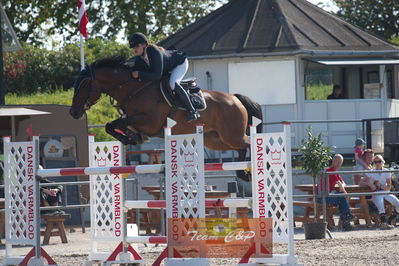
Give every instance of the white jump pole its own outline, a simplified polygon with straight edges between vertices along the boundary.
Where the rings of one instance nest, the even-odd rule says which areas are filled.
[[[36,174],[42,177],[65,176],[75,176],[96,175],[119,174],[144,174],[163,173],[165,170],[165,164],[155,164],[153,165],[134,165],[128,166],[106,167],[83,167],[69,168],[47,169],[39,169]],[[227,163],[209,163],[204,165],[204,171],[225,171],[242,170],[246,170],[250,169],[251,162],[229,162]]]

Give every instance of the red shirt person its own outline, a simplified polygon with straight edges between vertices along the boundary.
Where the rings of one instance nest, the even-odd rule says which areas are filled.
[[[349,222],[355,217],[350,213],[349,204],[344,196],[336,196],[332,197],[330,196],[325,198],[328,205],[338,206],[340,213],[341,220],[342,224],[342,228],[345,232],[353,229]],[[345,184],[342,178],[339,174],[333,174],[327,175],[328,180],[329,190],[328,188],[329,193],[336,191],[336,186],[338,186],[338,193],[346,193]],[[331,172],[338,171],[341,167],[343,162],[343,158],[341,154],[336,154],[333,158],[330,167],[325,172]],[[326,182],[326,178],[321,179],[321,187],[322,191],[327,191]]]

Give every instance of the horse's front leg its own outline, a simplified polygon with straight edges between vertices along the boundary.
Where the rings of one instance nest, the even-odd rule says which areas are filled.
[[[120,118],[106,124],[106,132],[115,138],[120,141],[125,145],[131,144],[134,145],[141,144],[146,140],[143,134],[139,132],[129,129],[128,126],[130,124],[131,120],[130,118]]]

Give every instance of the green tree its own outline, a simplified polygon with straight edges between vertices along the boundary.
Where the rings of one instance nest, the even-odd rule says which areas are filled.
[[[67,90],[72,87],[76,76],[80,68],[79,53],[80,53],[78,45],[72,44],[67,44],[60,48],[49,50],[45,48],[24,44],[23,51],[5,53],[4,60],[4,77],[7,93],[26,94],[40,92],[50,92],[62,89]],[[126,45],[118,43],[114,41],[105,41],[100,38],[94,38],[85,42],[85,62],[89,64],[101,58],[117,55],[125,59],[131,56],[131,51]]]
[[[399,45],[399,36],[393,38],[392,37],[391,42],[397,45]]]
[[[299,151],[300,155],[299,160],[302,166],[306,173],[312,176],[313,194],[316,195],[316,177],[322,174],[324,170],[328,165],[328,163],[332,158],[332,154],[331,150],[332,146],[328,145],[325,145],[322,139],[322,134],[321,132],[316,136],[313,135],[313,131],[311,125],[307,129],[307,138],[301,140]],[[316,221],[316,212],[317,208],[316,203],[316,198],[313,198],[315,217]]]
[[[333,0],[340,10],[336,14],[348,22],[376,34],[381,37],[388,40],[399,35],[399,0],[359,0],[353,1]]]
[[[155,42],[174,32],[184,27],[212,11],[218,4],[226,2],[228,0],[144,0],[86,0],[86,5],[87,13],[91,26],[89,29],[90,38],[100,36],[108,40],[113,40],[120,31],[125,29],[125,36],[134,31],[140,31],[150,36]],[[78,37],[78,22],[77,1],[65,0],[4,0],[2,3],[20,41],[37,44],[44,43],[48,37],[56,35],[63,36],[65,42],[75,42]]]

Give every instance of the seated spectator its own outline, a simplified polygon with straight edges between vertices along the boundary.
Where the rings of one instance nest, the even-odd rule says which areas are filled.
[[[371,149],[366,149],[364,152],[362,158],[364,163],[365,162],[367,166],[365,169],[362,170],[370,170],[374,167],[372,167],[375,155],[373,150]],[[362,177],[359,183],[360,186],[367,186],[368,184],[367,178],[365,174],[362,174]],[[364,179],[366,178],[367,180]]]
[[[343,195],[338,197],[326,197],[326,203],[334,206],[338,206],[340,212],[340,216],[343,230],[348,231],[353,230],[353,228],[349,222],[355,218],[351,213],[347,199]],[[324,191],[329,185],[328,189],[329,193],[347,193],[345,189],[345,183],[339,174],[332,174],[328,176],[328,185],[325,179],[321,179],[321,186]],[[325,172],[332,172],[337,171],[341,168],[343,161],[343,156],[340,154],[335,154],[332,160],[330,167]],[[336,187],[337,185],[338,192],[336,192]]]
[[[393,229],[394,227],[392,223],[397,217],[399,209],[399,199],[395,196],[391,194],[387,194],[385,195],[373,195],[372,199],[375,205],[377,206],[380,217],[381,225],[380,225],[382,229]],[[364,178],[371,190],[376,191],[391,191],[391,173],[387,172],[385,173],[370,173]],[[379,170],[389,170],[383,167],[385,161],[381,155],[375,155],[374,160],[375,167],[372,171]],[[386,200],[392,204],[395,208],[395,212],[388,218],[387,218],[385,209],[384,204],[384,200]]]
[[[46,179],[42,179],[41,178],[40,183],[45,183],[50,185],[48,186],[41,186],[40,189],[40,205],[41,207],[54,206],[59,206],[62,201],[62,197],[63,187],[62,185],[55,186],[53,185],[52,187],[51,183],[55,183],[53,181]],[[63,214],[64,212],[60,210],[52,210],[48,211],[43,211],[40,213],[50,215]],[[39,169],[43,169],[43,167],[39,166]]]
[[[339,85],[335,85],[333,86],[333,90],[332,94],[329,95],[328,94],[327,99],[344,99],[343,92],[340,86]]]

